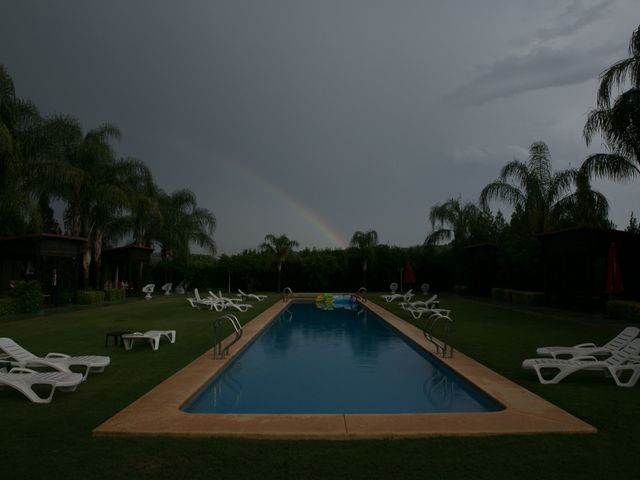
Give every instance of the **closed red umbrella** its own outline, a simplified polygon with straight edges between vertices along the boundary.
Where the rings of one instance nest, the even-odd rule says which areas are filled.
[[[615,294],[623,292],[621,272],[615,243],[611,242],[608,255],[607,264],[607,270],[606,293],[610,294]]]
[[[405,285],[410,285],[415,283],[416,282],[416,278],[411,265],[408,261],[404,267],[403,274],[403,281]]]

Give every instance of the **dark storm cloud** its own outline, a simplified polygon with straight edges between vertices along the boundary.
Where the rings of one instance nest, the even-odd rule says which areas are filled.
[[[110,1],[32,0],[4,3],[0,16],[0,60],[14,78],[19,96],[34,100],[44,114],[65,113],[77,116],[86,129],[111,121],[123,130],[123,140],[116,147],[121,155],[138,157],[150,166],[159,185],[167,191],[188,187],[196,193],[200,205],[213,211],[219,220],[216,238],[223,253],[258,246],[267,233],[285,233],[305,246],[333,246],[325,231],[332,229],[347,241],[356,230],[377,229],[381,242],[405,246],[422,242],[428,230],[428,208],[453,196],[475,201],[482,187],[496,177],[500,166],[514,157],[525,158],[528,145],[537,140],[547,141],[555,157],[578,163],[587,153],[581,133],[585,112],[594,104],[597,73],[626,54],[625,45],[637,23],[637,0],[577,2],[573,0],[449,0],[294,0]]]
[[[526,54],[508,57],[493,64],[483,73],[474,78],[445,99],[457,105],[478,105],[500,98],[508,98],[518,94],[553,87],[558,87],[578,84],[596,78],[602,69],[601,65],[607,65],[614,58],[624,52],[625,46],[621,43],[613,45],[606,45],[582,51],[575,48],[538,47]]]
[[[563,12],[556,19],[556,24],[536,30],[534,37],[541,40],[546,40],[571,36],[584,28],[609,16],[612,11],[612,7],[616,0],[603,0],[596,3],[580,0],[575,0],[567,5]]]

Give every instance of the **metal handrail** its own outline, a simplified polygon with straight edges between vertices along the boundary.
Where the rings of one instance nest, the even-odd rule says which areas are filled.
[[[238,341],[239,341],[243,333],[242,326],[236,316],[232,314],[227,314],[216,319],[213,325],[214,329],[213,336],[214,340],[213,349],[213,359],[219,358],[218,359],[224,358],[229,352],[229,348]],[[221,337],[222,333],[222,324],[227,322],[226,321],[230,322],[235,332],[235,337],[226,347],[222,348],[222,342],[225,337]]]
[[[449,342],[450,334],[453,324],[453,320],[448,316],[436,312],[431,315],[427,321],[423,330],[424,337],[436,346],[436,354],[442,355],[442,357],[453,357],[453,347]],[[439,335],[439,338],[436,338],[433,333],[437,324],[441,320],[445,321],[442,331]]]

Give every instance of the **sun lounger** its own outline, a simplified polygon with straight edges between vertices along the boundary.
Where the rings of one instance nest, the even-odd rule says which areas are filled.
[[[86,379],[90,372],[102,372],[110,363],[110,357],[106,356],[71,356],[60,353],[51,352],[44,357],[39,357],[28,351],[9,338],[0,338],[0,349],[6,354],[7,358],[13,366],[32,368],[42,368],[46,367],[63,372],[71,372],[70,367],[75,366],[84,368],[83,379]]]
[[[131,350],[135,339],[142,339],[148,341],[154,351],[158,350],[161,337],[167,338],[171,343],[175,343],[176,331],[174,330],[151,330],[144,332],[135,332],[127,334],[123,334],[122,337],[123,343],[125,350]]]
[[[382,298],[387,302],[392,302],[398,299],[402,298],[404,302],[410,302],[411,298],[414,296],[412,289],[403,294],[399,294],[383,295]]]
[[[242,301],[246,298],[252,298],[258,301],[262,301],[267,298],[267,295],[248,294],[239,289],[238,290],[239,294]]]
[[[50,403],[56,389],[72,391],[83,381],[83,375],[79,373],[69,372],[39,372],[29,369],[21,367],[14,367],[8,372],[0,372],[0,387],[8,386],[17,390],[34,403]],[[37,394],[33,389],[33,385],[48,385],[51,389],[48,396],[44,397]]]
[[[542,347],[537,349],[536,353],[541,356],[549,356],[555,358],[575,357],[589,355],[598,357],[611,355],[614,351],[618,351],[626,346],[640,334],[640,329],[636,327],[627,327],[610,341],[603,346],[597,346],[593,343],[586,343],[575,345],[571,347],[565,346],[556,346]]]
[[[572,359],[556,359],[552,358],[528,359],[523,361],[522,368],[535,370],[541,384],[557,384],[568,375],[581,370],[591,370],[602,371],[611,375],[618,386],[629,387],[634,386],[640,376],[640,339],[639,337],[623,348],[615,352],[608,358],[600,360],[593,356],[576,357]],[[549,378],[544,377],[543,372],[557,372]]]

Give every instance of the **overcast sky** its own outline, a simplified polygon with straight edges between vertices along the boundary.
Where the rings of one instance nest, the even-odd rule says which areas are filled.
[[[109,121],[121,129],[124,137],[116,146],[119,155],[140,158],[150,166],[158,184],[168,192],[185,187],[195,191],[200,206],[210,209],[219,220],[215,238],[223,254],[257,247],[268,233],[288,235],[303,247],[344,247],[356,230],[377,230],[380,242],[401,246],[420,245],[429,231],[428,212],[432,206],[453,197],[476,202],[482,187],[497,177],[501,166],[514,158],[525,160],[530,143],[542,140],[549,145],[556,169],[579,166],[588,153],[601,150],[598,141],[589,151],[581,134],[587,113],[594,106],[599,72],[626,56],[630,36],[640,22],[639,0],[402,0],[106,1],[4,1],[0,12],[0,59],[14,79],[18,96],[34,101],[45,115],[60,113],[76,116],[87,130]],[[611,219],[622,229],[637,206],[639,184],[595,183],[611,202]]]

